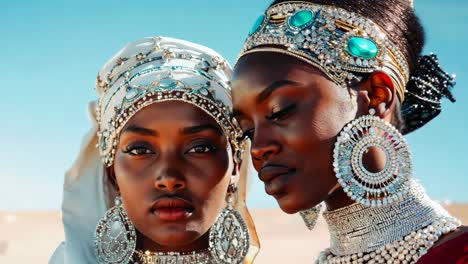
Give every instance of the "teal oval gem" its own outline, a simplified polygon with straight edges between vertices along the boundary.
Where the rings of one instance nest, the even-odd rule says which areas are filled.
[[[265,19],[265,15],[262,14],[262,15],[258,17],[253,26],[249,32],[249,35],[252,35],[258,31],[263,23]]]
[[[368,39],[360,37],[353,37],[348,40],[347,46],[347,50],[350,55],[361,58],[367,59],[371,59],[377,56],[378,52],[378,48],[375,42],[370,39]]]
[[[126,91],[125,98],[125,99],[130,100],[131,100],[137,97],[140,93],[140,91],[139,90],[134,88],[128,87]]]
[[[314,13],[312,11],[308,10],[302,10],[298,12],[297,12],[289,18],[289,24],[294,27],[299,28],[303,27],[311,23],[314,17]]]
[[[158,87],[162,89],[172,89],[177,87],[177,83],[174,79],[168,78],[164,78],[166,79],[163,79],[159,82]]]

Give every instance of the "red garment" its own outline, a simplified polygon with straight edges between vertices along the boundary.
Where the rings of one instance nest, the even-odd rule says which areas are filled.
[[[417,264],[468,264],[468,233],[465,233],[459,236],[431,249],[417,261]]]

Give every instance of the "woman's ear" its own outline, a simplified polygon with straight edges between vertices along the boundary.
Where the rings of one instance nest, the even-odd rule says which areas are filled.
[[[368,113],[371,108],[376,109],[376,115],[383,119],[391,120],[391,114],[394,110],[396,102],[396,91],[390,78],[386,73],[382,72],[373,72],[365,81],[361,82],[359,93],[363,100],[360,100],[360,107],[364,112]]]
[[[108,179],[111,184],[117,192],[120,192],[117,182],[115,174],[114,165],[109,166],[111,167],[107,167],[105,168]]]

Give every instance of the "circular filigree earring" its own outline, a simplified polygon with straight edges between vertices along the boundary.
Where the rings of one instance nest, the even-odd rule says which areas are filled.
[[[370,109],[369,114],[358,118],[347,124],[339,135],[334,150],[334,160],[333,165],[336,176],[343,189],[351,199],[368,206],[380,206],[390,204],[401,200],[409,190],[409,179],[412,174],[412,159],[410,151],[406,142],[401,133],[393,126],[375,115],[375,109]],[[370,171],[364,164],[364,156],[370,151],[376,150],[385,154],[385,163],[384,168],[377,172]]]
[[[227,205],[218,217],[216,221],[210,230],[209,239],[209,250],[216,263],[225,264],[241,264],[248,252],[250,241],[249,235],[246,223],[240,213],[233,207],[233,196],[237,191],[235,185],[231,184],[229,186],[227,198]]]
[[[122,264],[129,263],[134,253],[136,246],[136,232],[134,227],[127,215],[122,205],[121,199],[118,195],[115,199],[115,205],[107,211],[105,215],[98,224],[95,231],[95,252],[98,259],[98,263],[103,263],[110,264],[108,263]]]

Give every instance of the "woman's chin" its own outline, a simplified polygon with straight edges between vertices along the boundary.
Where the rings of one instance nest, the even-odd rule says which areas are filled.
[[[294,199],[294,197],[290,197],[293,195],[289,195],[285,194],[285,195],[279,197],[275,197],[278,203],[278,204],[282,211],[288,214],[294,214],[304,209],[306,209],[301,207],[300,203],[298,203],[297,199]]]
[[[178,248],[182,247],[187,246],[195,241],[201,237],[202,235],[197,232],[193,231],[181,230],[164,230],[158,232],[158,234],[148,238],[152,239],[151,240],[164,247],[167,248],[177,247]]]
[[[276,197],[275,197],[278,203],[278,204],[282,211],[288,214],[294,214],[299,212],[300,211],[304,210],[309,209],[319,204],[321,202],[313,202],[305,201],[304,199],[300,199],[296,196],[291,194],[284,194],[284,195]]]

